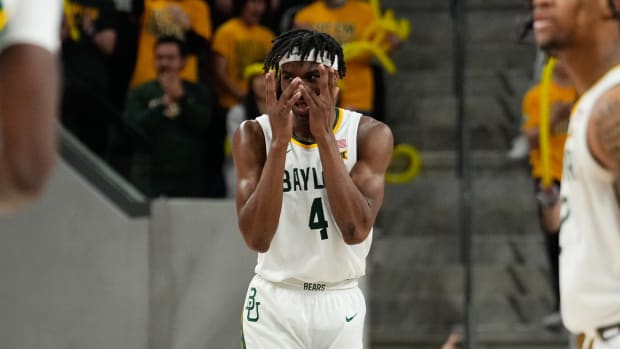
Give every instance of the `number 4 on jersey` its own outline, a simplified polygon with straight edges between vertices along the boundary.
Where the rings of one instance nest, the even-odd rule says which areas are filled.
[[[311,207],[309,221],[309,228],[315,230],[320,229],[321,240],[324,240],[328,238],[327,231],[328,223],[325,219],[324,211],[322,201],[323,200],[319,197],[313,200]]]

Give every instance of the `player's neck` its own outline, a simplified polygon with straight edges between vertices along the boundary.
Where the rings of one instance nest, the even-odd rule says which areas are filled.
[[[620,64],[620,41],[614,44],[607,42],[606,44],[592,45],[586,49],[582,48],[564,51],[558,56],[566,62],[568,76],[576,88],[579,95],[585,92],[595,84],[611,69]]]
[[[310,133],[308,132],[300,132],[300,133],[293,131],[293,138],[304,143],[310,144],[315,143],[316,143],[314,139]]]
[[[565,72],[561,74],[555,73],[554,72],[553,78],[553,82],[557,85],[563,87],[570,87],[574,86],[568,75]]]

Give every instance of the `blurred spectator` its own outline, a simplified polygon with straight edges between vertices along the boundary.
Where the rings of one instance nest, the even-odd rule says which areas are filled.
[[[231,138],[236,130],[243,121],[253,119],[260,115],[266,113],[265,89],[266,85],[265,77],[263,71],[263,62],[251,64],[244,69],[244,78],[248,83],[249,89],[247,94],[244,99],[229,110],[226,118],[227,122],[227,135]]]
[[[263,70],[263,62],[248,65],[244,70],[244,79],[248,81],[249,89],[247,95],[242,101],[231,108],[228,113],[226,118],[227,130],[227,144],[230,144],[235,131],[243,121],[254,119],[258,116],[267,113],[265,96],[266,82]],[[236,174],[231,157],[227,157],[225,165],[225,171],[227,183],[227,193],[229,197],[234,197],[236,186]]]
[[[212,16],[213,30],[217,29],[223,23],[229,19],[233,16],[233,0],[206,0],[211,10]]]
[[[210,195],[214,197],[226,197],[226,185],[222,171],[225,158],[224,147],[226,135],[226,115],[231,107],[243,100],[248,90],[247,80],[243,78],[244,68],[254,62],[263,61],[271,46],[271,42],[274,36],[269,29],[260,25],[261,19],[266,10],[266,0],[234,0],[234,17],[222,24],[215,32],[212,46],[214,55],[216,84],[219,98],[219,103],[206,140],[209,161],[214,172],[209,175],[210,181],[213,185]]]
[[[108,163],[120,174],[129,179],[129,171],[131,152],[130,138],[122,120],[122,114],[135,64],[140,26],[139,17],[134,14],[135,0],[115,0],[116,6],[116,43],[114,53],[111,58],[110,67],[110,100],[116,111],[111,130],[107,158]],[[139,0],[141,5],[143,0]]]
[[[127,125],[135,135],[134,151],[131,169],[131,180],[147,197],[170,196],[193,197],[204,196],[206,183],[205,178],[206,167],[202,144],[204,136],[210,122],[212,106],[208,89],[204,85],[182,80],[180,73],[185,63],[186,49],[183,42],[174,37],[163,37],[157,40],[155,48],[155,64],[158,75],[156,79],[130,90],[127,101],[127,106],[124,118]]]
[[[116,42],[115,21],[115,8],[112,0],[66,0],[65,4],[63,25],[61,30],[62,46],[62,58],[64,79],[62,105],[62,122],[71,131],[96,154],[105,157],[109,141],[109,130],[118,112],[111,103],[109,96],[110,73],[109,68],[109,59],[114,51]]]
[[[560,249],[559,245],[560,211],[561,202],[559,198],[562,169],[564,146],[567,136],[569,119],[571,108],[576,98],[576,91],[569,79],[562,63],[558,60],[554,70],[549,92],[549,101],[551,105],[549,145],[550,151],[550,173],[553,183],[548,189],[542,185],[543,172],[539,140],[542,107],[541,103],[542,85],[538,84],[527,92],[523,100],[523,112],[525,119],[523,132],[529,142],[532,176],[535,182],[536,197],[538,205],[539,223],[545,236],[546,250],[550,266],[551,281],[554,294],[553,312],[543,319],[544,324],[551,327],[561,325],[561,320],[559,312],[559,257]]]
[[[274,30],[277,34],[281,34],[294,28],[294,18],[297,13],[303,8],[314,1],[312,0],[282,0],[279,6],[276,11],[272,11],[272,16],[276,18],[277,26]]]
[[[378,19],[369,3],[355,0],[319,0],[299,11],[294,18],[294,26],[300,28],[308,28],[327,33],[334,37],[341,45],[354,41],[361,41],[365,30]],[[373,59],[369,54],[352,60],[347,60],[347,73],[342,82],[339,105],[345,108],[355,110],[367,115],[375,116],[374,106],[375,90],[375,82],[371,63]]]
[[[199,82],[199,74],[198,57],[207,54],[209,45],[207,41],[211,39],[212,31],[209,6],[202,0],[146,0],[142,3],[143,9],[137,8],[133,11],[137,13],[142,13],[137,59],[131,85],[133,87],[156,78],[157,74],[154,68],[153,47],[160,36],[172,36],[185,41],[189,51],[186,64],[181,73],[183,79],[192,82]]]
[[[248,90],[247,82],[243,77],[243,69],[250,64],[264,59],[271,46],[271,41],[274,36],[270,30],[260,25],[260,21],[266,9],[266,0],[235,0],[235,17],[225,22],[215,33],[213,43],[213,50],[215,54],[215,62],[217,83],[220,105],[227,110],[243,99]]]

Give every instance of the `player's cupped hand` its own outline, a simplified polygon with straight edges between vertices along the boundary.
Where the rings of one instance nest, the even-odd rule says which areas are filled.
[[[337,72],[333,69],[319,64],[319,95],[307,85],[302,85],[300,89],[305,102],[308,105],[310,117],[309,116],[310,130],[314,138],[318,138],[327,135],[331,135],[334,121],[336,116],[336,103],[339,91],[336,81]]]
[[[292,108],[297,101],[301,96],[299,89],[302,83],[301,79],[297,78],[293,79],[292,81],[281,94],[280,98],[277,98],[275,72],[271,71],[266,74],[266,102],[267,110],[272,130],[274,140],[279,140],[288,143],[292,135]]]

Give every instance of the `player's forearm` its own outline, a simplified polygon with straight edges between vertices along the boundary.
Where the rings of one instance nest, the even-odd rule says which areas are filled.
[[[325,179],[325,186],[331,210],[335,220],[347,244],[357,244],[363,242],[367,237],[373,225],[374,219],[372,206],[370,202],[357,187],[350,176],[343,161],[342,155],[339,152],[333,136],[317,141]]]
[[[58,91],[57,58],[47,50],[37,46],[18,44],[10,47],[0,55],[0,74],[2,81],[0,91],[0,116],[2,120],[2,150],[0,154],[0,203],[2,211],[10,210],[29,202],[39,195],[55,161],[56,155],[56,138],[55,134],[58,108]],[[24,96],[28,96],[28,101],[24,102]],[[11,200],[15,203],[8,204]]]
[[[48,161],[47,164],[42,164],[35,169],[25,164],[21,161],[9,160],[5,153],[0,156],[0,216],[17,210],[33,201],[41,194],[48,175],[51,170],[53,161]],[[20,164],[15,162],[22,162]]]
[[[278,226],[282,206],[283,194],[282,181],[284,170],[286,150],[286,145],[276,145],[272,144],[270,151],[255,189],[252,193],[239,212],[239,226],[248,246],[252,249],[260,252],[264,252],[268,250],[272,239]]]

